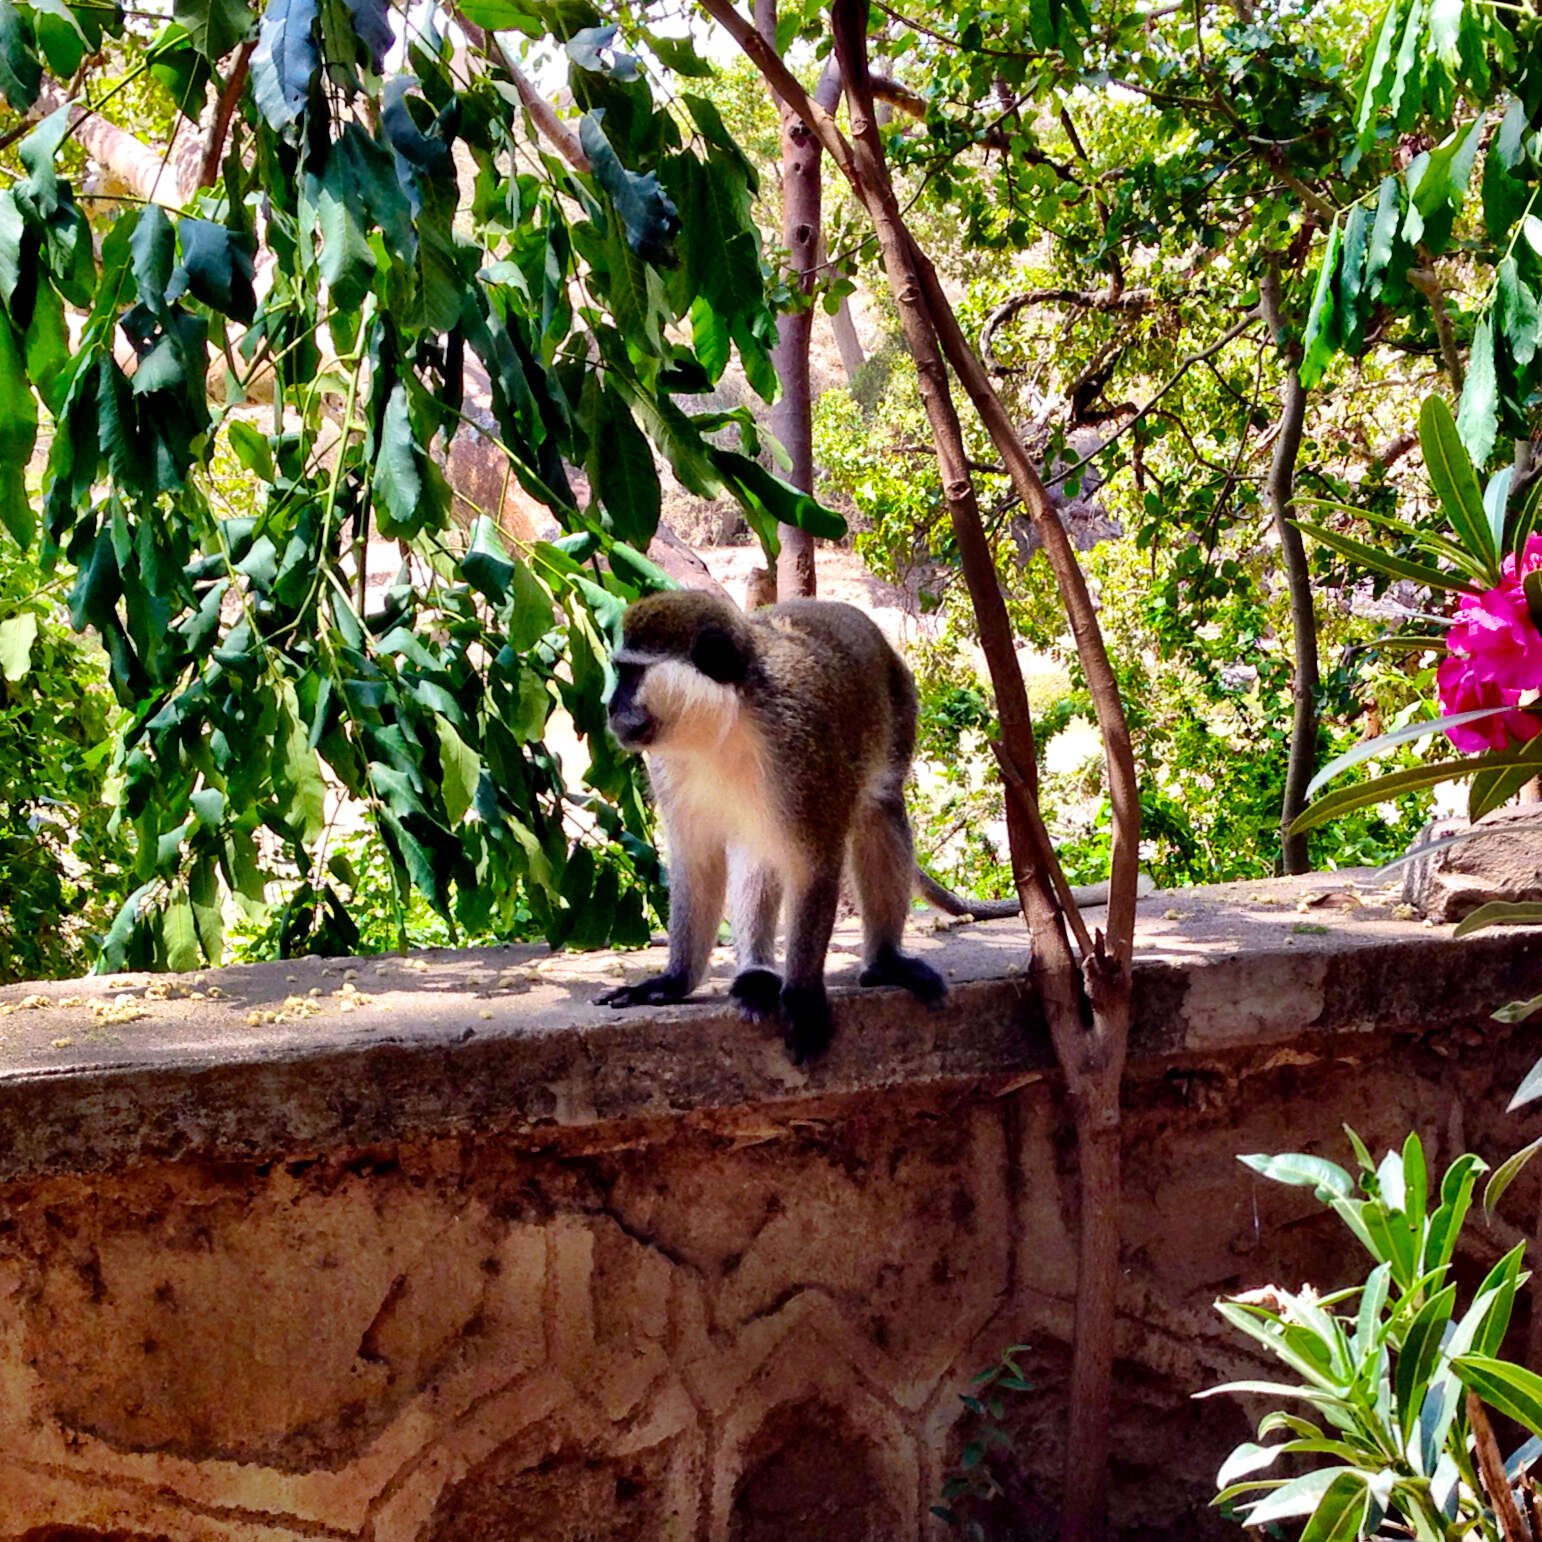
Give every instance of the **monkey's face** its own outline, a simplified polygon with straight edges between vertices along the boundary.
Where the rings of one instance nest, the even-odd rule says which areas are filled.
[[[700,634],[687,654],[651,652],[624,645],[612,658],[617,680],[608,708],[610,728],[620,747],[634,751],[710,751],[719,746],[737,718],[740,703],[736,683],[743,671],[742,658],[724,634],[711,629]]]
[[[612,734],[623,749],[638,752],[650,746],[658,736],[660,724],[645,700],[645,684],[649,670],[649,662],[619,653],[613,661],[616,674],[616,684],[608,706],[608,720]]]

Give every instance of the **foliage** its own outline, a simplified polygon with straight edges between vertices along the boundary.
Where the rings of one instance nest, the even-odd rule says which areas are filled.
[[[1241,1502],[1249,1528],[1303,1520],[1303,1542],[1395,1534],[1427,1539],[1503,1536],[1490,1495],[1479,1473],[1476,1446],[1482,1435],[1468,1415],[1467,1392],[1542,1437],[1542,1378],[1500,1357],[1522,1273],[1523,1243],[1497,1262],[1460,1310],[1451,1263],[1484,1162],[1469,1153],[1455,1159],[1434,1192],[1417,1135],[1377,1164],[1350,1130],[1359,1168],[1356,1178],[1334,1163],[1312,1155],[1250,1156],[1241,1160],[1266,1178],[1312,1189],[1319,1202],[1332,1209],[1375,1261],[1365,1283],[1327,1296],[1270,1287],[1218,1303],[1220,1313],[1288,1369],[1292,1381],[1241,1381],[1200,1394],[1241,1393],[1288,1401],[1302,1411],[1271,1410],[1258,1425],[1259,1440],[1238,1446],[1220,1469],[1218,1503]],[[1542,1440],[1533,1438],[1506,1463],[1510,1483],[1526,1487],[1526,1470],[1542,1453]],[[1282,1456],[1324,1459],[1294,1477],[1273,1472]],[[1497,1201],[1498,1173],[1485,1202]]]
[[[971,1378],[972,1393],[959,1395],[967,1416],[961,1421],[965,1435],[957,1471],[945,1480],[940,1503],[932,1506],[930,1512],[973,1542],[983,1542],[986,1533],[981,1523],[970,1512],[1002,1497],[1004,1492],[991,1460],[992,1448],[1010,1451],[1013,1441],[1002,1425],[1007,1409],[1001,1393],[1025,1394],[1033,1391],[1033,1384],[1025,1379],[1018,1362],[1029,1346],[1015,1343],[1002,1352],[998,1361]]]
[[[0,545],[0,765],[5,768],[0,787],[0,981],[67,975],[85,969],[121,898],[128,852],[112,823],[108,794],[109,728],[115,712],[101,655],[77,640],[33,562]]]
[[[71,575],[70,618],[101,636],[122,715],[112,755],[133,886],[107,936],[98,966],[188,967],[221,954],[224,891],[260,904],[271,878],[299,873],[279,934],[289,951],[353,942],[329,840],[340,797],[362,805],[385,847],[398,896],[413,888],[450,927],[503,936],[537,928],[555,943],[642,942],[659,877],[635,770],[602,732],[606,641],[627,599],[664,580],[643,556],[660,512],[656,451],[694,493],[733,495],[769,546],[779,519],[837,535],[839,520],[761,468],[749,414],[690,414],[678,401],[711,387],[736,351],[753,386],[770,395],[773,329],[749,205],[756,177],[706,98],[682,91],[678,113],[662,110],[634,56],[583,0],[548,9],[476,0],[464,13],[565,56],[589,172],[578,174],[539,149],[501,65],[461,76],[446,38],[428,29],[402,37],[409,74],[387,69],[396,24],[386,7],[271,0],[259,21],[244,5],[192,0],[148,48],[115,11],[0,6],[0,88],[15,111],[32,105],[47,71],[67,80],[87,48],[111,52],[122,77],[146,72],[191,120],[256,42],[217,180],[174,210],[146,203],[92,222],[59,162],[72,114],[56,109],[18,145],[19,172],[0,195],[0,517],[15,548],[36,549],[43,571]],[[508,458],[508,480],[551,513],[565,534],[509,551],[489,510],[477,510],[466,540],[440,462],[472,412]],[[547,739],[558,714],[570,718],[590,757],[576,793]],[[397,542],[403,566],[378,600],[360,571],[371,536]],[[258,487],[255,510],[225,505],[212,466],[230,454]],[[21,479],[40,432],[51,430],[40,510]],[[705,69],[684,43],[640,36],[687,75]],[[737,424],[738,449],[705,437]]]
[[[1443,532],[1389,517],[1379,521],[1413,556],[1378,549],[1322,525],[1303,525],[1319,540],[1370,569],[1465,597],[1480,597],[1482,585],[1499,586],[1507,572],[1516,589],[1523,592],[1513,621],[1536,638],[1542,607],[1542,574],[1522,576],[1539,504],[1532,495],[1515,511],[1507,503],[1510,467],[1499,471],[1482,491],[1447,405],[1438,397],[1427,398],[1420,416],[1420,436],[1446,528]],[[1309,828],[1386,797],[1454,780],[1471,779],[1468,813],[1473,822],[1514,795],[1542,766],[1542,742],[1531,728],[1528,739],[1460,760],[1448,759],[1384,775],[1328,793],[1296,820],[1296,828]],[[1516,714],[1513,693],[1482,707],[1416,723],[1359,745],[1322,768],[1308,790],[1314,791],[1350,768],[1414,739]],[[1399,640],[1403,645],[1423,652],[1442,640],[1427,634]]]

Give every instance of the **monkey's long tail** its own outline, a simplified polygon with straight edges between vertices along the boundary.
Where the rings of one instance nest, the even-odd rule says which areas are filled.
[[[952,916],[983,920],[1000,919],[1018,915],[1021,909],[1017,900],[987,900],[960,896],[946,888],[918,866],[916,870],[916,889],[928,903]],[[1108,883],[1072,887],[1072,896],[1077,906],[1088,907],[1106,905],[1108,901]],[[1155,885],[1148,875],[1140,873],[1137,882],[1137,895],[1142,896],[1153,892]]]

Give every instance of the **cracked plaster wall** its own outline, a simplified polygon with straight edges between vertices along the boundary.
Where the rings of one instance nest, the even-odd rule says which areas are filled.
[[[1023,1537],[1051,1523],[1073,1279],[1074,1141],[1054,1084],[1036,1079],[1014,1089],[912,1090],[537,1135],[450,1139],[257,1164],[169,1163],[13,1183],[0,1191],[0,1542],[294,1542],[317,1538],[383,1542],[639,1542],[802,1539],[878,1542],[947,1535],[928,1515],[964,1437],[959,1396],[1005,1345],[1022,1341],[1037,1391],[1006,1410],[1015,1449],[995,1459]],[[1128,1100],[1117,1423],[1110,1503],[1124,1537],[1235,1537],[1207,1511],[1208,1481],[1224,1451],[1249,1432],[1241,1408],[1191,1392],[1258,1367],[1209,1309],[1215,1294],[1272,1280],[1339,1284],[1358,1266],[1345,1238],[1303,1194],[1263,1183],[1235,1164],[1236,1152],[1304,1148],[1343,1155],[1342,1120],[1383,1146],[1417,1127],[1438,1163],[1469,1146],[1501,1158],[1525,1133],[1498,1113],[1535,1050],[1525,1034],[1493,1026],[1382,1038],[1359,1035],[1133,1068]],[[1514,1237],[1503,1221],[1465,1246],[1463,1271],[1482,1270]],[[1516,1185],[1505,1211],[1534,1217],[1537,1193]]]

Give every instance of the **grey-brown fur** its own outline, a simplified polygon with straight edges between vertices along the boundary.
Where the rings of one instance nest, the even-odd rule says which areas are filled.
[[[746,615],[713,596],[673,591],[641,600],[625,614],[610,721],[619,743],[645,752],[671,847],[670,962],[663,975],[604,997],[614,1006],[682,998],[701,981],[728,891],[740,967],[731,992],[748,1017],[779,1016],[796,1059],[822,1050],[832,1028],[822,974],[843,872],[848,867],[864,923],[864,984],[901,984],[928,1002],[942,999],[946,986],[933,969],[899,950],[917,874],[902,793],[914,746],[917,698],[909,671],[869,618],[849,605],[797,600]],[[784,898],[789,918],[785,984],[773,971],[775,920]]]

